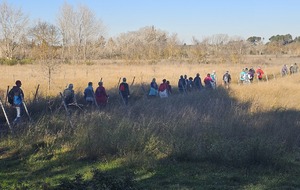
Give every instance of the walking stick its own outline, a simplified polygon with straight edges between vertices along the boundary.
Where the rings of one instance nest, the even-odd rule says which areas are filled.
[[[0,105],[4,114],[6,121],[9,127],[11,132],[13,132],[12,129],[12,128],[7,115],[3,104],[1,98],[0,99]]]
[[[135,81],[135,75],[131,84],[131,88],[132,87]]]
[[[117,86],[117,88],[119,88],[120,80],[121,82],[121,78],[120,76]]]
[[[41,84],[38,84],[34,97],[33,102],[35,102],[37,97],[40,85]]]
[[[26,113],[29,119],[30,122],[31,120],[31,118],[27,108],[26,104],[22,95],[21,94],[22,103]]]
[[[6,107],[7,104],[8,96],[9,90],[9,86],[7,86],[7,89],[5,98],[5,102],[4,103]]]

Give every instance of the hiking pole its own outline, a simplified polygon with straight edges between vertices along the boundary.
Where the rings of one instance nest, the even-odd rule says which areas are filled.
[[[22,103],[26,113],[29,119],[30,122],[31,120],[31,118],[28,111],[26,104],[22,95],[21,94]]]
[[[6,121],[9,127],[11,132],[13,132],[12,129],[11,125],[8,119],[8,116],[7,115],[3,104],[1,98],[0,99],[0,105],[4,114]]]
[[[117,86],[117,88],[119,88],[120,80],[121,82],[121,78],[120,76]]]
[[[67,114],[67,116],[69,120],[70,125],[73,129],[72,119],[71,121],[70,113],[67,107],[66,103],[64,99],[64,97],[60,91],[61,100],[62,98],[62,103],[64,107]]]
[[[131,87],[132,87],[135,81],[135,75],[133,79],[133,80],[130,86]]]
[[[7,86],[7,89],[5,98],[5,102],[4,103],[6,107],[7,103],[7,102],[9,90],[9,86]]]
[[[40,85],[41,84],[38,84],[34,97],[33,102],[35,102],[37,97]]]

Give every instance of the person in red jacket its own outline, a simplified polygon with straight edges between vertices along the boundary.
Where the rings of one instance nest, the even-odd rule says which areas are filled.
[[[259,68],[258,66],[258,70],[257,68],[256,72],[258,80],[262,80],[264,72],[263,71],[260,66]]]
[[[108,99],[109,96],[108,96],[104,87],[103,86],[103,82],[99,82],[98,85],[99,85],[95,92],[95,96],[98,106],[105,107],[107,103]]]
[[[208,73],[204,80],[205,88],[208,89],[213,89],[213,82],[214,82],[211,77],[209,73]]]
[[[159,96],[162,98],[168,97],[168,91],[167,87],[168,89],[168,84],[166,83],[166,79],[163,79],[163,83],[161,83],[158,89]]]

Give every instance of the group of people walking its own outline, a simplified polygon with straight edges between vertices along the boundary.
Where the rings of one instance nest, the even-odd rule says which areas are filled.
[[[262,80],[263,79],[264,71],[260,68],[262,67],[258,67],[256,71],[255,70],[252,66],[249,70],[246,66],[246,68],[243,68],[240,74],[239,79],[240,83],[245,84],[249,84],[253,82],[255,75],[256,74],[258,80]]]
[[[211,71],[213,72],[207,74],[202,83],[202,80],[198,72],[195,77],[189,77],[186,75],[180,75],[178,82],[178,91],[183,94],[194,91],[208,90],[212,90],[216,88],[217,84],[217,75],[215,70]],[[83,92],[87,107],[88,106],[96,105],[98,107],[104,107],[107,105],[109,97],[103,85],[102,78],[94,92],[93,82],[88,82],[88,85]],[[8,96],[8,102],[16,108],[17,113],[14,122],[19,122],[21,115],[21,109],[24,98],[24,94],[21,88],[22,83],[19,79],[15,83],[16,85],[9,91]],[[164,98],[169,97],[173,92],[172,87],[170,83],[167,79],[163,79],[161,84],[157,85],[156,78],[153,78],[150,84],[149,92],[146,92],[149,98],[157,97]],[[252,66],[250,69],[246,68],[243,68],[239,76],[239,81],[244,84],[252,83],[256,75],[258,81],[263,79],[264,72],[259,66],[255,71]],[[123,78],[121,84],[119,81],[118,88],[118,92],[121,98],[124,105],[127,105],[130,94],[129,86],[126,81],[126,78]],[[62,96],[64,104],[69,105],[75,103],[77,104],[75,93],[73,89],[74,88],[73,84],[69,84],[67,88],[63,92]],[[282,67],[281,72],[282,76],[289,74],[293,74],[298,72],[298,67],[296,63],[289,68],[285,65]],[[229,88],[229,85],[231,81],[231,76],[228,70],[223,75],[222,82],[225,88]]]
[[[189,77],[186,75],[181,75],[178,81],[178,91],[182,94],[183,94],[194,91],[200,91],[205,89],[208,90],[215,89],[217,85],[217,77],[215,69],[214,71],[213,69],[212,73],[208,73],[202,83],[202,80],[199,73],[197,73],[195,77]],[[161,84],[158,87],[158,85],[155,78],[153,78],[151,83],[150,84],[150,89],[148,95],[150,97],[156,97],[165,98],[171,95],[172,93],[172,86],[171,86],[169,81],[165,79],[163,79]],[[225,87],[228,88],[231,81],[231,76],[227,70],[224,74],[222,79]]]
[[[292,75],[293,74],[298,73],[299,68],[298,67],[297,63],[293,63],[295,64],[291,64],[291,65],[288,69],[288,67],[285,63],[283,66],[281,70],[281,75],[284,76],[288,75],[288,74]]]
[[[104,87],[103,88],[103,83],[101,80],[99,83],[98,81],[98,86],[95,91],[94,91],[92,82],[88,82],[88,86],[85,89],[83,93],[84,94],[84,98],[88,106],[94,105],[94,104],[98,106],[105,107],[107,103],[109,97]],[[67,105],[74,104],[72,103],[77,103],[75,93],[73,89],[73,84],[69,84],[67,88],[63,91],[63,95],[64,103]]]

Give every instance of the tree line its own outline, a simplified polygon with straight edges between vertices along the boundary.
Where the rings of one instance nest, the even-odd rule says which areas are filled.
[[[281,35],[275,35],[269,38],[269,42],[264,44],[264,38],[254,36],[250,37],[246,40],[240,37],[231,37],[226,34],[218,34],[207,37],[200,40],[192,36],[192,44],[188,45],[180,41],[176,33],[170,34],[153,26],[146,26],[134,31],[123,33],[116,37],[105,38],[106,32],[106,28],[101,19],[97,18],[94,12],[85,6],[74,7],[66,3],[61,8],[57,17],[57,22],[54,24],[39,20],[31,24],[29,17],[20,9],[14,7],[3,1],[0,5],[0,30],[1,64],[5,63],[5,61],[34,60],[41,61],[46,64],[54,65],[58,60],[68,62],[90,62],[94,60],[105,59],[121,59],[130,61],[143,60],[174,59],[186,59],[202,63],[208,63],[208,57],[213,56],[216,62],[221,63],[229,62],[234,63],[238,63],[243,61],[244,55],[253,54],[285,54],[300,55],[300,37],[292,38],[291,34]]]

